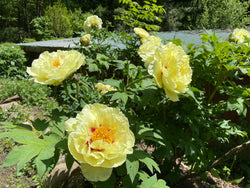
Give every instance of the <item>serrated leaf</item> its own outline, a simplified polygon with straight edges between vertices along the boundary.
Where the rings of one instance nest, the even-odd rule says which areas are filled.
[[[139,161],[135,158],[136,157],[132,155],[128,155],[127,158],[126,162],[126,166],[127,172],[130,178],[131,182],[133,182],[138,171],[139,167]]]

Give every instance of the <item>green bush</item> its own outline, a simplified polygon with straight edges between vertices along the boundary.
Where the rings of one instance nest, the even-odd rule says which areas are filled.
[[[39,41],[43,40],[47,40],[51,38],[52,36],[53,30],[51,28],[51,24],[50,20],[46,17],[36,17],[38,18],[34,18],[31,22],[32,31],[32,35],[35,39]]]
[[[24,64],[26,62],[25,53],[20,47],[15,45],[12,43],[4,43],[0,45],[0,71],[1,77],[15,77],[19,78],[27,76],[26,75],[26,68]]]
[[[225,0],[202,0],[201,2],[203,9],[203,10],[202,14],[198,17],[197,22],[197,27],[203,29],[203,28],[212,29],[223,29],[234,28],[245,27],[249,25],[250,21],[247,15],[248,13],[249,1],[246,1],[242,2],[239,0],[229,0],[231,1]]]
[[[0,30],[0,42],[12,42],[16,43],[21,41],[23,37],[24,39],[25,35],[27,35],[23,29],[18,27],[7,27]]]
[[[73,32],[71,22],[71,16],[66,6],[59,2],[58,2],[51,6],[47,7],[45,11],[45,17],[47,17],[51,24],[51,28],[53,31],[53,35],[56,37],[71,37]]]
[[[52,100],[48,98],[50,95],[52,91],[51,90],[48,86],[38,84],[25,79],[21,80],[2,79],[1,78],[0,83],[2,86],[2,88],[0,88],[0,103],[8,98],[12,96],[17,95],[20,97],[22,104],[26,104],[30,106],[41,106],[45,108],[46,109],[51,109],[53,108],[55,104]]]
[[[125,7],[121,9],[122,8],[116,9],[119,10],[119,14],[115,16],[115,20],[120,20],[125,25],[133,27],[140,27],[145,28],[148,30],[158,31],[160,28],[157,24],[163,21],[162,20],[162,19],[157,16],[165,13],[163,6],[156,5],[157,1],[158,0],[155,0],[143,1],[143,4],[138,3],[137,1],[127,0],[119,0],[120,5],[125,5]]]

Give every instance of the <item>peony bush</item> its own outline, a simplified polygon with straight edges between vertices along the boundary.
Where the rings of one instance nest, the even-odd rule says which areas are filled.
[[[187,175],[206,177],[209,171],[216,173],[221,177],[225,176],[225,167],[230,166],[230,173],[233,174],[234,168],[241,168],[237,163],[248,164],[244,160],[236,161],[232,156],[237,154],[237,148],[230,153],[228,162],[223,161],[225,153],[230,149],[243,143],[248,144],[249,122],[249,100],[250,94],[248,81],[250,74],[249,47],[247,46],[249,33],[245,33],[241,41],[237,37],[242,35],[237,29],[229,36],[229,40],[223,41],[210,31],[201,35],[202,45],[184,44],[179,39],[169,40],[161,40],[156,33],[151,33],[141,28],[134,28],[134,33],[111,33],[106,28],[102,28],[102,20],[96,16],[90,16],[84,23],[85,33],[78,43],[79,49],[71,51],[44,52],[27,69],[32,81],[54,87],[54,96],[60,104],[47,119],[37,119],[32,122],[32,126],[24,125],[14,125],[9,122],[2,122],[6,127],[7,131],[0,134],[0,138],[9,137],[20,144],[9,153],[2,167],[6,167],[16,164],[18,171],[24,168],[25,163],[30,162],[34,164],[41,180],[54,168],[60,156],[65,156],[68,169],[76,162],[81,170],[86,182],[97,187],[165,187],[177,185],[183,181],[180,165],[188,166]],[[111,40],[120,42],[125,47],[119,48],[106,42]],[[246,177],[247,172],[242,168],[241,177]],[[234,113],[238,119],[231,118],[229,113]]]

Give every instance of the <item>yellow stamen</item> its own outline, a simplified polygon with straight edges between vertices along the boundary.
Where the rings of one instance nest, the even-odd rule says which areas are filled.
[[[93,133],[92,138],[92,142],[96,141],[97,140],[103,140],[103,141],[108,143],[110,144],[114,142],[112,133],[111,129],[109,129],[106,127],[100,127],[96,129],[95,130]]]
[[[60,66],[60,62],[59,59],[57,59],[53,62],[53,66],[56,67],[56,68]]]

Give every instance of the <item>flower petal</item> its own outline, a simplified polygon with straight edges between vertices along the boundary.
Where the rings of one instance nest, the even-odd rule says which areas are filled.
[[[82,163],[80,166],[80,167],[82,171],[83,176],[88,180],[91,181],[105,181],[111,176],[112,170],[114,168],[106,168],[98,167],[94,167],[86,163]]]

